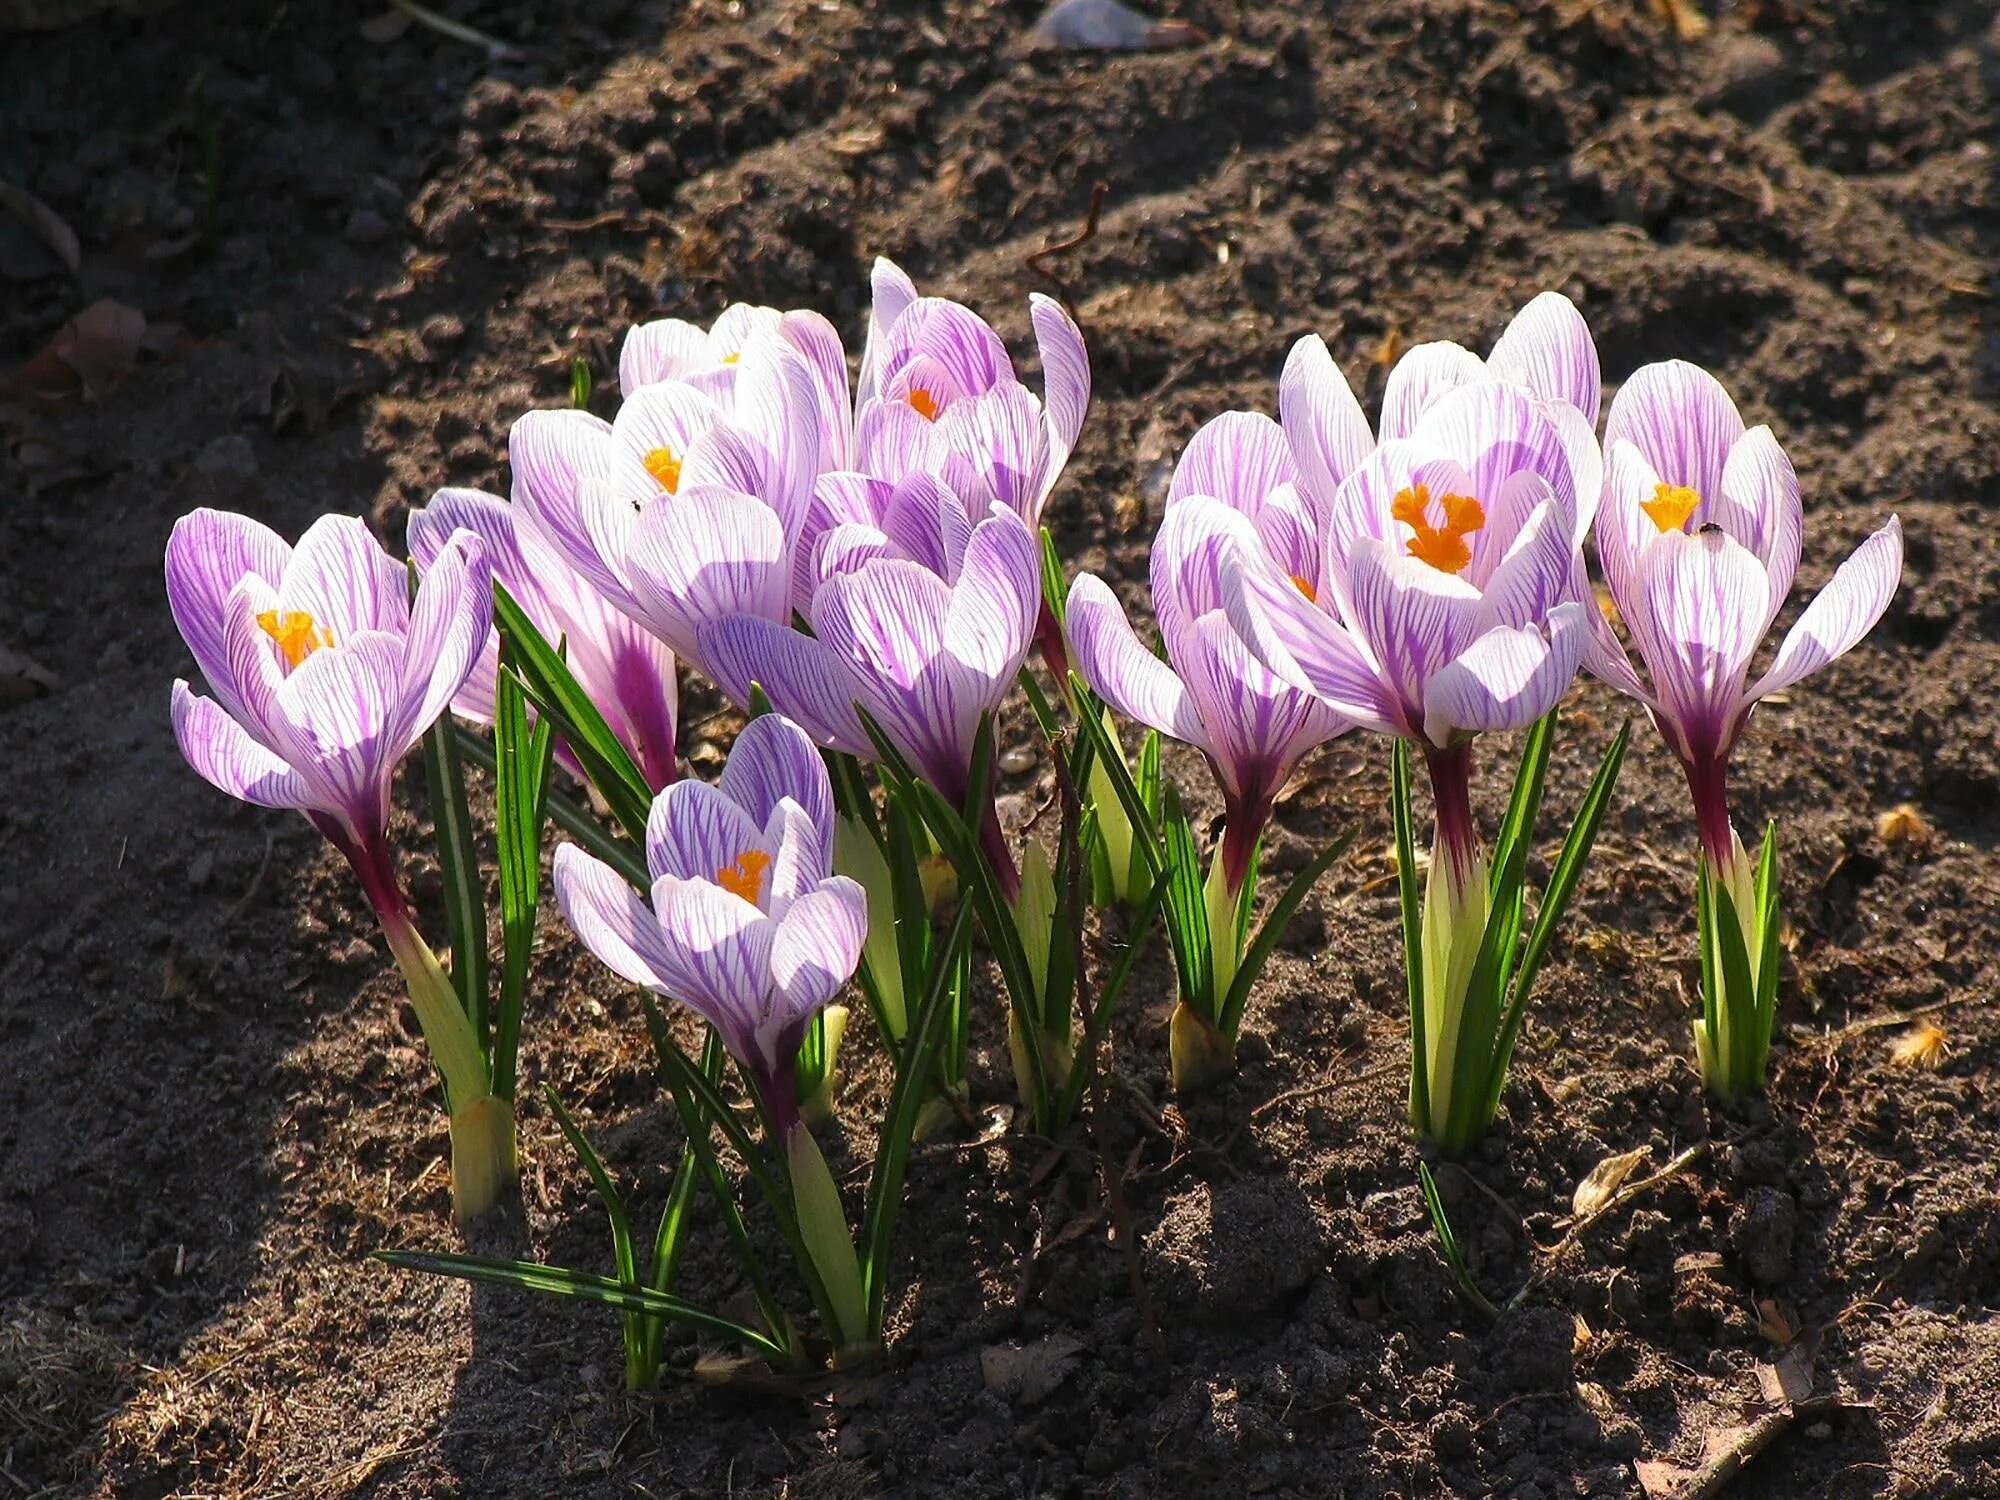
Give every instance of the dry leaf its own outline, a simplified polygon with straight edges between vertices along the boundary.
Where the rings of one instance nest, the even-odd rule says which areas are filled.
[[[1652,9],[1657,19],[1671,24],[1679,40],[1683,42],[1696,42],[1706,36],[1711,26],[1709,19],[1696,6],[1692,0],[1652,0]]]
[[[81,268],[81,252],[77,236],[67,223],[35,195],[0,178],[0,207],[14,214],[34,230],[37,236],[60,261],[69,274],[76,275]]]
[[[17,371],[0,381],[0,403],[58,407],[101,396],[128,373],[147,338],[147,325],[143,314],[107,298],[91,305],[59,330],[42,349]]]
[[[1581,1315],[1573,1315],[1573,1331],[1572,1354],[1581,1352],[1589,1343],[1594,1336],[1594,1331]]]
[[[26,655],[0,643],[0,708],[12,707],[53,692],[58,685],[56,677],[45,668]]]
[[[1882,842],[1891,846],[1921,846],[1929,844],[1934,836],[1934,831],[1922,813],[1913,803],[1902,803],[1880,815],[1877,820],[1877,834]]]
[[[1084,1346],[1081,1340],[1067,1333],[1055,1333],[1029,1345],[994,1345],[981,1350],[981,1369],[987,1388],[1014,1405],[1033,1405],[1052,1395],[1075,1366]]]
[[[1588,1217],[1608,1204],[1622,1185],[1648,1157],[1647,1148],[1638,1149],[1608,1157],[1597,1163],[1575,1189],[1572,1202],[1573,1212],[1578,1219]]]
[[[1789,1346],[1799,1335],[1801,1328],[1796,1316],[1789,1308],[1775,1298],[1764,1298],[1757,1302],[1761,1331],[1767,1339],[1780,1346]]]
[[[1371,357],[1373,363],[1384,369],[1393,366],[1407,347],[1406,340],[1400,328],[1392,326],[1384,335]]]
[[[1890,1056],[1894,1065],[1935,1070],[1945,1059],[1949,1052],[1947,1033],[1932,1022],[1924,1020],[1918,1022],[1893,1043]]]

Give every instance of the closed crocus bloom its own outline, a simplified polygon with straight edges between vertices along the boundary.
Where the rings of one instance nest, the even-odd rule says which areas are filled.
[[[855,706],[867,711],[909,764],[956,806],[965,800],[979,724],[1010,691],[1029,648],[1040,603],[1040,555],[1034,536],[1016,513],[996,504],[976,525],[952,490],[936,482],[905,482],[875,524],[855,520],[831,527],[817,541],[820,577],[805,610],[812,635],[746,613],[702,627],[698,649],[718,684],[741,703],[754,683],[823,745],[873,760],[875,751]],[[983,827],[989,856],[1011,899],[1017,875],[990,810]]]
[[[754,719],[738,738],[719,784],[679,781],[656,797],[646,831],[651,899],[641,898],[618,872],[573,844],[558,847],[552,864],[556,901],[584,944],[622,978],[687,1006],[708,1021],[743,1071],[786,1158],[805,1242],[834,1305],[843,1340],[859,1339],[866,1322],[859,1272],[831,1175],[797,1108],[794,1069],[806,1027],[853,976],[867,932],[866,895],[853,880],[830,873],[835,841],[829,776],[815,746],[797,726],[774,714]]]
[[[812,370],[822,426],[821,468],[840,469],[852,466],[852,419],[845,349],[837,332],[824,316],[812,310],[790,310],[738,303],[725,308],[708,329],[682,319],[663,319],[632,326],[623,343],[619,363],[620,391],[627,398],[644,386],[672,380],[692,384],[724,400],[731,394],[747,350],[760,340],[777,337],[797,351]]]
[[[1798,476],[1768,427],[1746,428],[1731,397],[1709,373],[1684,361],[1644,366],[1621,388],[1606,423],[1606,496],[1594,529],[1605,583],[1646,673],[1640,677],[1608,621],[1596,617],[1586,662],[1607,683],[1643,703],[1682,766],[1692,792],[1707,875],[1727,896],[1744,951],[1748,995],[1715,994],[1695,1032],[1705,1074],[1723,1093],[1760,1086],[1768,1044],[1775,957],[1765,927],[1775,911],[1775,891],[1758,891],[1759,877],[1730,821],[1726,791],[1728,758],[1756,703],[1831,663],[1858,643],[1882,616],[1901,578],[1902,534],[1893,516],[1842,563],[1783,639],[1765,672],[1751,680],[1751,663],[1791,591],[1800,557],[1803,517]],[[1714,988],[1727,988],[1717,932],[1704,930]]]
[[[1260,414],[1234,411],[1213,419],[1196,433],[1178,464],[1150,556],[1153,610],[1168,660],[1164,663],[1140,641],[1112,590],[1096,575],[1081,574],[1071,586],[1066,615],[1074,663],[1094,691],[1125,715],[1204,752],[1226,801],[1223,858],[1226,890],[1232,895],[1240,888],[1274,800],[1303,756],[1349,726],[1312,693],[1280,679],[1247,650],[1224,614],[1223,560],[1237,549],[1309,592],[1316,590],[1324,562],[1317,527],[1298,491],[1295,465],[1279,424]]]
[[[676,663],[671,648],[615,607],[563,559],[528,516],[497,496],[470,489],[444,489],[408,518],[409,552],[427,571],[458,531],[479,536],[494,575],[549,641],[564,641],[568,666],[656,791],[676,779]],[[492,722],[499,643],[495,633],[452,704],[459,716],[481,723]],[[578,775],[582,774],[566,746],[557,752]]]
[[[431,1054],[443,1076],[451,1122],[454,1205],[461,1221],[484,1211],[516,1174],[512,1102],[493,1095],[486,1059],[450,981],[420,934],[395,871],[387,824],[395,768],[464,687],[489,639],[492,599],[486,548],[475,534],[454,532],[437,547],[412,604],[407,573],[355,517],[323,516],[293,549],[263,524],[235,514],[199,509],[177,522],[166,552],[166,582],[172,613],[214,696],[198,697],[184,680],[172,685],[172,718],[182,752],[195,770],[217,787],[250,803],[300,811],[342,852],[359,877],[405,979]]]
[[[949,483],[971,509],[982,514],[991,502],[1009,507],[1033,528],[1078,438],[1089,401],[1090,371],[1081,333],[1059,303],[1038,293],[1031,298],[1031,317],[1043,370],[1044,394],[1039,400],[1018,378],[1007,349],[993,329],[971,309],[949,299],[920,296],[907,274],[884,258],[874,268],[871,322],[857,387],[856,468],[892,484],[915,472],[937,476]]]

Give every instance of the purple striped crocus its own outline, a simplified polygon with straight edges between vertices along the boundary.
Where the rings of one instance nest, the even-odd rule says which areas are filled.
[[[1079,329],[1057,301],[1038,294],[1031,296],[1031,317],[1043,370],[1044,395],[1038,400],[1018,378],[1005,346],[989,324],[961,302],[920,295],[908,275],[887,259],[877,259],[872,276],[873,301],[867,341],[857,382],[856,468],[892,485],[914,474],[937,476],[949,484],[976,515],[994,503],[1006,505],[1033,528],[1079,436],[1092,389],[1088,358]]]
[[[1785,636],[1765,672],[1751,681],[1750,665],[1792,589],[1801,552],[1803,513],[1797,473],[1767,426],[1747,429],[1732,399],[1712,374],[1684,361],[1645,365],[1618,391],[1606,426],[1607,485],[1594,530],[1606,585],[1647,674],[1642,680],[1609,622],[1596,614],[1585,664],[1612,686],[1643,704],[1683,768],[1693,797],[1704,863],[1739,917],[1753,986],[1764,945],[1752,864],[1730,820],[1726,784],[1730,753],[1758,702],[1821,669],[1855,646],[1881,618],[1901,579],[1902,533],[1894,515],[1844,561]],[[1722,997],[1696,1029],[1704,1074],[1727,1091],[1761,1085],[1770,1018],[1759,1015],[1749,1036],[1742,1034],[1748,997]]]
[[[831,874],[835,818],[828,773],[815,745],[798,727],[776,714],[754,718],[738,738],[718,785],[682,780],[657,795],[647,826],[647,862],[654,884],[644,900],[620,873],[572,843],[558,847],[552,863],[556,900],[584,945],[619,976],[689,1007],[711,1024],[752,1088],[789,1167],[802,1233],[836,1311],[844,1344],[865,1333],[865,1307],[857,1263],[831,1175],[796,1106],[795,1061],[808,1023],[837,995],[856,970],[867,929],[866,895],[854,880]]]
[[[623,343],[619,363],[620,393],[627,398],[645,386],[671,380],[689,383],[727,402],[747,352],[755,343],[776,337],[803,357],[813,373],[823,441],[820,465],[823,469],[845,469],[853,463],[853,421],[845,349],[837,332],[824,316],[812,310],[782,311],[770,307],[738,303],[725,308],[708,329],[682,319],[663,319],[632,326]]]
[[[411,513],[407,531],[410,553],[427,571],[460,531],[479,536],[494,574],[548,640],[565,642],[567,663],[655,791],[676,780],[677,682],[675,656],[666,645],[609,602],[556,551],[530,517],[498,497],[472,489],[440,489],[427,506]],[[480,723],[492,722],[499,644],[495,633],[452,704],[459,716]],[[580,777],[582,772],[568,748],[558,746],[558,756]]]
[[[439,547],[412,604],[407,575],[356,517],[322,516],[292,548],[265,525],[240,515],[203,509],[179,520],[166,548],[166,584],[172,614],[213,695],[199,698],[184,680],[172,685],[172,717],[179,745],[190,766],[219,789],[256,805],[300,811],[339,849],[359,877],[405,979],[431,1054],[443,1076],[451,1120],[454,1207],[462,1222],[487,1208],[516,1174],[512,1102],[492,1095],[485,1057],[450,981],[420,934],[396,873],[388,831],[391,782],[397,766],[463,688],[491,631],[491,586],[485,546],[475,535],[456,533]]]
[[[611,424],[573,409],[528,412],[514,424],[509,441],[514,503],[533,519],[554,549],[602,595],[687,660],[705,669],[697,648],[698,627],[706,620],[743,612],[784,623],[790,619],[791,559],[819,471],[823,425],[814,375],[804,359],[784,340],[766,336],[750,342],[726,387],[715,393],[679,379],[644,385],[629,396]]]
[[[715,681],[740,704],[757,683],[779,711],[798,721],[820,744],[873,760],[875,752],[856,706],[870,714],[914,770],[957,806],[966,798],[978,725],[1009,692],[1030,647],[1040,603],[1040,552],[1034,535],[1016,512],[996,504],[977,523],[957,495],[941,483],[913,475],[884,494],[871,488],[872,519],[852,519],[829,527],[816,541],[817,578],[804,609],[811,635],[757,615],[742,613],[701,627],[698,650]],[[1019,877],[990,810],[982,831],[989,859],[1011,900]]]
[[[1470,986],[1493,898],[1470,803],[1470,746],[1481,731],[1524,728],[1551,712],[1573,678],[1590,628],[1575,593],[1580,541],[1596,504],[1600,467],[1579,412],[1507,379],[1463,382],[1428,401],[1404,436],[1389,437],[1352,466],[1330,499],[1319,579],[1296,577],[1245,548],[1231,552],[1223,568],[1224,607],[1254,654],[1283,681],[1316,694],[1328,709],[1360,725],[1409,741],[1425,755],[1437,825],[1422,915],[1421,951],[1409,960],[1421,976],[1424,1052],[1413,1059],[1412,1108],[1419,1129],[1461,1150],[1491,1114],[1475,1105],[1447,1112],[1466,1089],[1457,1072]]]
[[[1297,488],[1296,466],[1280,425],[1260,413],[1230,412],[1211,420],[1195,434],[1177,465],[1150,558],[1153,609],[1168,659],[1164,663],[1140,641],[1112,590],[1097,575],[1080,574],[1071,586],[1066,613],[1071,652],[1079,673],[1101,697],[1128,717],[1202,750],[1224,795],[1225,819],[1221,856],[1227,897],[1238,894],[1275,799],[1304,755],[1349,726],[1313,694],[1279,679],[1246,649],[1224,614],[1223,559],[1235,549],[1259,558],[1302,591],[1316,592],[1323,567],[1319,531]]]

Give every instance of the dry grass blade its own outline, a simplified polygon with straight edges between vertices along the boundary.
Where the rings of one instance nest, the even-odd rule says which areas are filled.
[[[1927,1020],[1921,1020],[1894,1041],[1890,1053],[1890,1061],[1900,1067],[1936,1070],[1949,1055],[1948,1035],[1942,1028]]]
[[[1649,1153],[1645,1147],[1608,1157],[1598,1162],[1576,1187],[1572,1202],[1573,1213],[1577,1219],[1587,1218],[1606,1206],[1632,1173],[1646,1160]]]

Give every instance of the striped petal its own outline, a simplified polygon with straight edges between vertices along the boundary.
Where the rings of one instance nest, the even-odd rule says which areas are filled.
[[[1486,363],[1466,348],[1447,340],[1413,346],[1395,363],[1386,382],[1379,435],[1383,441],[1411,435],[1426,412],[1444,395],[1462,386],[1482,382],[1487,378]]]
[[[920,357],[933,361],[947,373],[952,394],[974,395],[1015,379],[1012,363],[1001,340],[985,320],[960,303],[942,297],[919,297],[902,311],[887,334],[883,364],[877,374],[885,391],[893,389],[899,370],[911,360]]]
[[[566,843],[557,846],[552,857],[552,884],[557,905],[580,940],[602,963],[631,983],[663,994],[668,993],[667,973],[672,956],[664,940],[657,916],[623,876],[578,846]]]
[[[1600,410],[1602,383],[1599,357],[1586,321],[1568,297],[1549,290],[1538,295],[1520,310],[1496,343],[1486,362],[1491,375],[1523,384],[1546,401],[1564,403],[1580,412],[1587,424],[1594,427]]]
[[[1611,404],[1604,440],[1607,451],[1620,439],[1632,442],[1666,484],[1691,488],[1703,499],[1720,492],[1727,458],[1745,430],[1736,406],[1719,382],[1705,370],[1685,361],[1671,360],[1643,366],[1626,381]]]
[[[1038,524],[1042,502],[1055,478],[1048,432],[1039,403],[1025,387],[1011,380],[949,406],[936,423],[936,439],[949,451],[963,457],[982,480],[986,499],[1007,506],[1031,525]]]
[[[511,501],[536,522],[545,538],[572,568],[610,599],[633,603],[619,568],[624,538],[630,531],[636,503],[642,503],[659,489],[648,474],[642,487],[631,474],[629,457],[613,439],[610,425],[584,412],[550,410],[528,412],[516,421],[509,433],[509,459],[513,474]]]
[[[363,631],[402,632],[409,621],[409,584],[405,568],[389,555],[361,518],[326,514],[315,521],[301,537],[290,558],[277,594],[280,611],[303,611],[331,632],[336,642]]]
[[[1796,683],[1846,653],[1872,629],[1886,609],[1900,583],[1903,555],[1903,539],[1899,518],[1893,516],[1845,560],[1786,635],[1769,670],[1746,694],[1753,701]]]
[[[1319,517],[1325,517],[1340,486],[1375,448],[1375,437],[1352,390],[1320,335],[1314,334],[1301,338],[1290,351],[1279,382],[1279,418],[1298,467],[1300,487]]]
[[[246,576],[258,577],[274,592],[282,580],[292,549],[271,528],[242,515],[203,508],[190,512],[175,523],[164,554],[166,591],[174,621],[210,688],[232,717],[240,712],[241,699],[229,673],[225,636],[225,605],[233,589]]]
[[[1281,680],[1316,695],[1330,710],[1360,725],[1385,733],[1397,733],[1398,711],[1364,646],[1338,621],[1265,562],[1234,551],[1224,560],[1223,593],[1226,616],[1253,656]]]
[[[1311,695],[1294,690],[1269,672],[1248,650],[1219,609],[1199,617],[1181,641],[1177,665],[1198,718],[1206,728],[1206,748],[1227,792],[1250,803],[1263,802],[1279,790],[1302,755],[1346,726]]]
[[[782,801],[789,800],[803,810],[828,852],[832,847],[833,803],[828,771],[818,748],[799,726],[779,714],[763,714],[749,722],[735,741],[719,782],[721,789],[741,806],[751,821],[763,827]]]
[[[409,742],[399,734],[405,718],[401,687],[405,659],[402,638],[385,633],[362,633],[339,647],[315,651],[287,676],[276,695],[272,714],[288,726],[287,742],[312,745],[310,761],[294,758],[293,765],[318,788],[324,804],[337,805],[362,840],[386,826],[390,779]]]
[[[1735,539],[1719,529],[1694,534],[1666,533],[1650,546],[1639,567],[1640,592],[1632,618],[1643,621],[1633,635],[1648,665],[1666,733],[1685,760],[1718,754],[1727,747],[1742,696],[1746,670],[1766,630],[1768,580],[1760,561]]]
[[[655,879],[668,876],[683,880],[720,881],[726,873],[738,869],[740,857],[748,853],[764,862],[759,871],[767,868],[772,851],[764,845],[763,824],[723,789],[697,780],[680,780],[656,795],[646,825],[647,866]],[[745,867],[744,876],[756,873]]]
[[[1478,590],[1458,577],[1375,541],[1362,541],[1349,560],[1348,587],[1352,610],[1347,622],[1379,667],[1381,681],[1395,694],[1403,721],[1414,727],[1423,723],[1427,682],[1464,653],[1478,634],[1484,601]]]
[[[1089,358],[1080,330],[1060,303],[1038,292],[1030,295],[1030,313],[1043,372],[1044,406],[1056,450],[1052,466],[1058,470],[1074,449],[1083,425],[1092,389]]]
[[[704,371],[719,361],[708,332],[682,319],[664,319],[631,326],[622,344],[618,366],[620,392],[627,398],[644,386]]]
[[[173,729],[183,756],[199,775],[230,796],[268,808],[338,812],[335,808],[320,808],[305,777],[249,734],[213,699],[197,697],[183,680],[173,682],[171,705]]]
[[[873,760],[874,750],[854,706],[861,689],[850,670],[822,642],[762,618],[738,615],[702,626],[696,642],[700,660],[711,679],[739,706],[748,706],[751,684],[760,685],[777,710],[800,725],[818,744]]]
[[[951,589],[918,564],[891,559],[829,578],[815,598],[813,624],[818,638],[852,676],[869,711],[915,768],[956,793],[965,771],[977,715],[988,704],[971,701],[978,694],[964,691],[961,677],[945,658],[945,631],[952,607]]]
[[[1443,746],[1460,733],[1523,728],[1554,709],[1576,674],[1587,631],[1581,605],[1570,603],[1560,607],[1550,616],[1548,636],[1534,628],[1488,630],[1429,679],[1424,688],[1423,731],[1432,744]]]
[[[771,945],[770,972],[775,992],[773,1014],[806,1019],[834,998],[855,972],[867,931],[866,896],[859,884],[846,877],[832,876],[792,903],[779,923]]]
[[[822,449],[818,467],[823,471],[846,469],[853,464],[853,408],[849,401],[848,372],[845,348],[836,329],[822,314],[808,310],[786,311],[780,323],[780,336],[798,352],[812,371],[819,416]]]
[[[403,742],[392,750],[397,758],[438,719],[478,665],[492,635],[492,578],[483,543],[476,534],[464,530],[451,537],[424,576],[410,611],[409,630],[404,645],[397,717],[392,735]]]
[[[871,305],[869,322],[856,387],[856,406],[859,411],[877,396],[882,363],[886,357],[889,334],[908,307],[918,300],[919,294],[912,280],[892,261],[878,256],[871,270]]]
[[[771,956],[775,924],[755,906],[704,880],[681,881],[669,876],[655,882],[652,897],[661,936],[662,975],[667,991],[712,1022],[736,1060],[768,1076],[772,1063],[758,1045],[757,1032],[766,1015],[771,979]]]
[[[1140,643],[1125,612],[1108,586],[1096,575],[1080,574],[1072,583],[1065,611],[1071,655],[1077,670],[1094,691],[1126,717],[1174,738],[1211,752],[1210,736],[1188,691],[1173,669]]]
[[[1203,424],[1189,441],[1176,466],[1165,502],[1169,508],[1188,496],[1208,496],[1253,519],[1272,490],[1298,482],[1299,473],[1283,428],[1266,415],[1248,411],[1225,412]]]
[[[1012,513],[998,510],[975,527],[967,543],[960,571],[951,591],[942,645],[954,665],[967,673],[974,691],[991,692],[990,684],[1011,684],[1031,644],[1041,604],[1041,553],[1034,533]]]
[[[751,615],[783,624],[790,618],[791,571],[781,520],[765,502],[734,489],[707,488],[687,491],[649,507],[637,518],[626,559],[626,569],[642,620],[681,656],[700,665],[699,630],[705,623],[734,615]]]
[[[1767,425],[1749,430],[1731,449],[1723,471],[1720,494],[1741,525],[1741,532],[1724,521],[1724,525],[1764,561],[1770,584],[1770,619],[1774,618],[1793,587],[1801,551],[1803,518],[1800,485],[1795,469]]]

